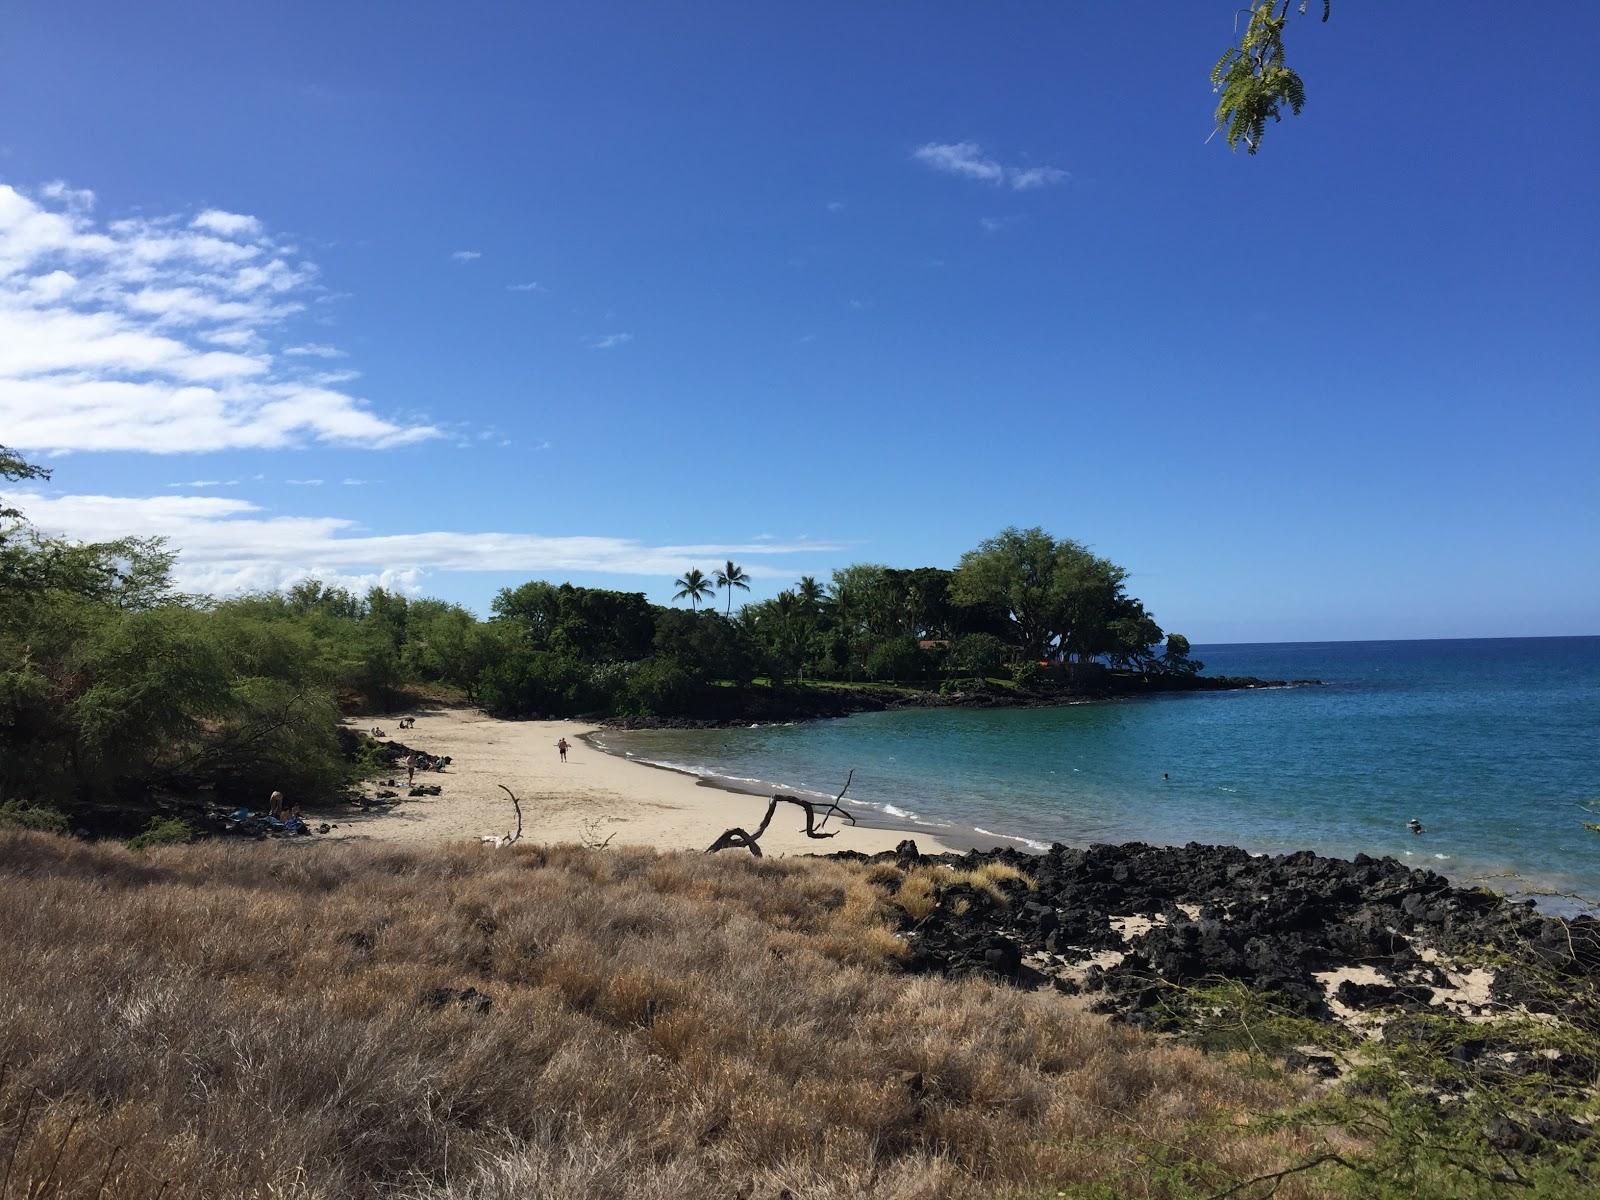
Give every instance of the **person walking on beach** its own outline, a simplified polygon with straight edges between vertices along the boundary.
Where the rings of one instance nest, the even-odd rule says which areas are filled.
[[[406,763],[407,767],[408,787],[414,783],[414,776],[417,764],[417,754],[413,750],[407,757]]]
[[[561,762],[567,762],[567,757],[570,746],[564,736],[558,740],[557,747]]]

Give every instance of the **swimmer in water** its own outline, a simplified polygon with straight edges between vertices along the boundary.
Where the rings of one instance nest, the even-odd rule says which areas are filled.
[[[1407,822],[1407,828],[1415,835],[1420,835],[1424,832],[1424,828],[1417,818],[1413,817]]]

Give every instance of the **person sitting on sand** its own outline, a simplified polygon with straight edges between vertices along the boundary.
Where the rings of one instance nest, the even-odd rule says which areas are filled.
[[[570,746],[564,736],[558,740],[557,747],[561,762],[567,762],[568,751]]]
[[[271,794],[269,800],[269,816],[275,819],[282,819],[284,804],[284,796],[280,791],[274,790]]]
[[[1417,818],[1413,817],[1407,822],[1407,828],[1415,835],[1420,835],[1424,832],[1424,828]]]

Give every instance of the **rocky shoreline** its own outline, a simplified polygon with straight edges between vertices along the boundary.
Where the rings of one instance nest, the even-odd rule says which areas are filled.
[[[1274,680],[1251,677],[1188,675],[1143,675],[1105,671],[1091,683],[1008,688],[977,686],[951,691],[912,691],[904,688],[867,686],[844,688],[816,687],[725,689],[730,694],[722,710],[705,716],[600,716],[595,722],[614,729],[700,729],[733,727],[750,724],[838,718],[858,713],[908,709],[964,708],[984,709],[1050,707],[1165,694],[1322,686],[1316,679]]]
[[[956,879],[994,863],[1016,870],[1022,878],[1000,890],[958,882],[940,892],[937,906],[924,918],[907,924],[911,970],[952,974],[983,972],[1026,986],[1049,986],[1096,996],[1095,1007],[1136,1025],[1158,1024],[1163,988],[1229,980],[1281,998],[1298,1012],[1318,1020],[1348,1019],[1374,1009],[1411,1010],[1438,1002],[1467,1017],[1516,1008],[1548,1013],[1551,1002],[1530,980],[1535,973],[1600,990],[1600,921],[1588,914],[1569,919],[1540,915],[1532,900],[1513,901],[1485,889],[1455,887],[1442,875],[1385,858],[1330,859],[1308,852],[1262,857],[1231,846],[1165,847],[1134,843],[1075,849],[1058,844],[1042,855],[1005,848],[959,854],[921,855],[909,840],[895,854],[833,856],[901,868],[946,867]],[[1493,957],[1494,969],[1467,963]]]

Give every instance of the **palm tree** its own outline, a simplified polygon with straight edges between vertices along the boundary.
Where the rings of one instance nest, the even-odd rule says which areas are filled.
[[[746,591],[750,590],[747,573],[729,559],[725,564],[725,568],[716,572],[716,583],[718,587],[726,588],[728,593],[728,615],[731,615],[731,604],[732,592],[735,588]]]
[[[799,581],[796,592],[802,608],[807,614],[813,616],[819,612],[824,594],[823,588],[813,576],[803,576]]]
[[[697,568],[691,568],[675,581],[675,586],[680,589],[673,596],[674,601],[688,597],[696,611],[701,600],[714,596],[715,590],[710,580]]]

